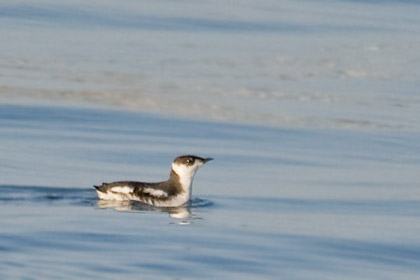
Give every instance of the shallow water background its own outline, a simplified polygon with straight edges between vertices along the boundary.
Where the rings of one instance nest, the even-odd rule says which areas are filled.
[[[299,129],[281,129],[202,122],[109,110],[83,108],[0,105],[1,164],[0,209],[0,278],[5,279],[87,279],[96,278],[155,279],[220,278],[229,279],[417,279],[420,275],[420,207],[418,133],[397,133]],[[99,204],[91,185],[107,181],[125,179],[155,181],[168,178],[170,160],[186,151],[216,158],[197,173],[194,184],[192,205],[182,210],[186,213],[144,208],[134,204]]]

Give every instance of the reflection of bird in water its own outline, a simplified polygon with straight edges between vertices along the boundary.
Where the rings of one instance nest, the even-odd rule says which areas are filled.
[[[155,183],[149,183],[129,181],[122,181],[110,183],[104,183],[100,186],[95,186],[98,196],[101,200],[120,201],[139,201],[150,205],[162,207],[175,207],[183,205],[191,199],[192,187],[193,178],[198,169],[205,163],[213,159],[211,158],[203,158],[190,155],[177,157],[173,162],[170,177],[167,181]]]
[[[114,200],[98,200],[97,204],[99,208],[110,209],[114,209],[118,211],[148,211],[167,212],[172,218],[181,219],[191,218],[191,213],[189,207],[185,206],[173,207],[155,207],[135,201],[123,200],[124,201]]]

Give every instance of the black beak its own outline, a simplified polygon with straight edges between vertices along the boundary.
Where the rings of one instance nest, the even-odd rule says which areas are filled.
[[[203,163],[205,163],[209,161],[213,160],[213,158],[204,158],[203,161]]]

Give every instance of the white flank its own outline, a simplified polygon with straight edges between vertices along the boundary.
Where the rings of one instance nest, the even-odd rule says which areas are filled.
[[[142,191],[145,193],[147,193],[153,196],[161,198],[164,197],[168,197],[168,194],[164,191],[151,188],[146,188]]]
[[[132,192],[134,188],[126,186],[120,187],[121,186],[117,186],[112,188],[106,192],[97,191],[98,196],[100,199],[107,200],[118,200],[116,201],[130,200],[134,197],[133,196]]]
[[[115,193],[121,193],[128,194],[132,192],[134,188],[126,186],[122,187],[117,187],[119,186],[111,188],[111,191]]]
[[[97,191],[98,196],[100,199],[107,200],[118,200],[116,201],[130,200],[131,195],[127,194],[119,193],[115,193],[110,191],[105,193],[103,192]]]

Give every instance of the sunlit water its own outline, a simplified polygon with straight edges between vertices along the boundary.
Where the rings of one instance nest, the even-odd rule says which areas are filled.
[[[29,1],[18,0],[14,1],[0,1],[0,38],[0,99],[60,100],[64,102],[86,102],[142,111],[212,120],[294,127],[351,128],[399,130],[420,130],[420,97],[418,93],[420,66],[420,6],[417,1],[348,1],[344,0],[262,1],[165,1],[103,0],[99,2],[41,0]]]
[[[415,1],[344,1],[340,0],[298,1],[127,1],[103,0],[98,2],[38,0],[32,1],[0,1],[0,196],[0,279],[379,279],[420,279],[420,131],[420,97],[418,93],[420,66],[420,5]],[[118,180],[160,181],[168,178],[171,160],[182,154],[194,154],[216,158],[199,170],[194,181],[193,198],[190,204],[179,208],[154,208],[134,202],[106,202],[97,200],[93,185]]]
[[[0,166],[0,279],[7,279],[139,279],[184,279],[188,278],[259,279],[417,279],[420,275],[420,207],[418,134],[298,129],[279,129],[162,118],[152,115],[78,108],[4,105],[0,107],[0,151],[2,160]],[[188,206],[174,209],[153,208],[137,203],[98,202],[92,184],[121,179],[155,181],[166,179],[173,157],[187,152],[216,158],[199,170],[194,181],[193,200]]]

